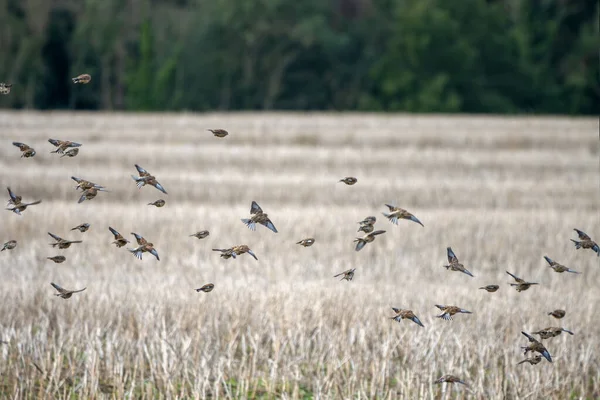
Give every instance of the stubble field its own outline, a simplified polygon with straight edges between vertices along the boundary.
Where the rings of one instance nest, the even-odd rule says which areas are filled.
[[[344,114],[127,114],[4,112],[0,113],[0,182],[28,201],[43,200],[19,216],[4,210],[0,215],[0,242],[18,240],[16,249],[0,252],[0,397],[5,398],[173,398],[590,399],[600,397],[599,259],[591,250],[576,250],[570,239],[578,239],[572,228],[582,229],[600,243],[600,151],[597,119],[522,118]],[[575,332],[544,341],[555,362],[517,366],[527,341],[520,331],[531,332],[550,326],[562,326]],[[135,231],[154,243],[161,261],[145,253],[141,262],[124,248],[115,248],[109,225],[131,240]],[[371,214],[377,217],[375,228],[387,231],[359,252],[353,251],[358,222]],[[276,234],[259,225],[253,233],[239,219],[248,217],[252,199],[258,202],[280,231]],[[111,190],[81,204],[71,175],[90,180]],[[132,176],[136,162],[157,177],[169,195],[147,186],[138,191]],[[425,226],[401,219],[397,227],[381,216],[387,202],[412,211]],[[48,137],[83,143],[77,158],[58,157]],[[257,262],[247,254],[227,261],[210,249],[228,247],[246,243],[259,257]],[[444,269],[448,245],[475,277]],[[425,326],[393,321],[391,307],[412,309]],[[436,304],[457,305],[474,313],[456,315],[453,321],[439,320]],[[64,250],[53,249],[47,232],[82,242]],[[506,271],[540,284],[517,294]],[[50,281],[71,289],[87,288],[66,301],[56,296]],[[459,375],[470,387],[433,384],[443,374]],[[22,141],[37,149],[36,157],[24,160],[11,141]],[[583,274],[556,273],[548,267],[545,255]],[[340,281],[332,275],[356,267],[354,281]],[[231,135],[219,140],[207,128],[226,128]],[[546,313],[558,308],[566,309],[566,317],[557,321]],[[210,282],[216,285],[211,293],[196,293],[195,288]],[[203,228],[211,232],[203,241],[188,236]],[[92,225],[87,233],[69,230],[85,221]],[[347,175],[359,178],[353,187],[337,181]],[[309,236],[317,241],[306,249],[295,243]],[[488,284],[501,285],[496,294],[477,289]],[[162,209],[146,205],[161,197],[168,203]],[[60,254],[68,259],[60,265],[45,258]]]

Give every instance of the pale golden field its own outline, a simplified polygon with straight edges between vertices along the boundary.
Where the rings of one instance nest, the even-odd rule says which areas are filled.
[[[592,399],[600,397],[600,326],[598,322],[600,259],[591,250],[576,250],[570,239],[578,239],[573,227],[583,230],[600,243],[600,151],[597,119],[416,116],[361,114],[162,114],[44,113],[2,111],[0,115],[0,181],[6,203],[8,185],[26,201],[43,200],[20,217],[8,211],[0,212],[0,243],[17,239],[16,249],[0,252],[0,397],[5,398],[137,398],[508,399]],[[544,341],[555,362],[516,366],[524,357],[519,347],[529,344],[520,331],[532,332],[549,326],[562,326],[575,332]],[[135,231],[155,244],[161,261],[146,253],[141,261],[113,245],[110,225],[132,240]],[[369,215],[377,216],[376,228],[388,231],[358,253],[353,250],[358,221]],[[280,232],[276,234],[259,225],[253,233],[239,219],[248,217],[251,200],[257,200]],[[170,194],[166,195],[147,185],[138,191],[131,177],[135,162],[153,173]],[[426,226],[403,220],[397,227],[383,218],[384,203],[394,203],[414,213]],[[71,176],[91,180],[111,190],[81,204]],[[77,158],[59,158],[47,138],[66,139],[83,143]],[[245,255],[227,261],[210,249],[249,244],[260,260]],[[452,304],[473,311],[448,322],[435,317],[440,313],[434,304]],[[476,277],[445,270],[447,245]],[[392,307],[412,309],[425,325],[392,321]],[[541,284],[519,294],[510,286],[507,271]],[[47,232],[84,242],[65,250],[52,249]],[[67,300],[56,297],[50,281],[72,289],[88,287]],[[442,374],[456,374],[471,386],[433,384]],[[547,265],[545,255],[583,274],[555,273]],[[24,159],[11,141],[26,142],[38,151],[33,159]],[[332,275],[356,267],[354,281],[340,281]],[[231,134],[224,139],[214,138],[207,128],[227,128]],[[211,293],[197,293],[194,289],[210,281],[216,285]],[[311,235],[317,241],[306,249],[294,243]],[[546,314],[559,307],[568,312],[560,321]],[[502,287],[493,294],[477,288],[494,282]],[[337,182],[345,175],[359,178],[353,187]],[[87,233],[69,230],[84,221],[92,225]],[[188,236],[206,228],[211,234],[202,241]],[[161,197],[168,202],[162,209],[145,205]],[[57,265],[45,257],[65,255],[68,261]]]

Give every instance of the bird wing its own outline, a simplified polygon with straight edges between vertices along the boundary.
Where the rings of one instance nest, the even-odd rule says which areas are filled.
[[[14,201],[16,200],[16,196],[12,191],[10,188],[11,187],[7,187],[8,192],[11,199]]]
[[[278,232],[274,225],[269,218],[265,221],[260,223],[269,229],[276,233],[278,233]]]
[[[49,138],[51,139],[48,139],[48,143],[49,142],[55,146],[58,147],[62,142],[61,140],[53,139]]]
[[[454,264],[452,263],[457,263],[459,262],[457,257],[451,248],[452,247],[448,247],[447,250],[447,256],[449,263]]]
[[[591,238],[584,232],[580,230],[576,229],[574,229],[577,233],[580,239],[583,240],[591,240]]]
[[[49,232],[48,233],[49,235],[57,241],[59,241],[64,240],[58,236],[53,234]]]
[[[252,214],[262,213],[263,211],[261,207],[254,201],[252,201],[250,212]]]
[[[64,289],[58,285],[52,282],[51,281],[51,285],[60,293],[65,293],[68,291]]]

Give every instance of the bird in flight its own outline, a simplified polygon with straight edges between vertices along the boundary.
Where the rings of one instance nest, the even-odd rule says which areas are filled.
[[[208,131],[212,132],[215,137],[223,138],[228,135],[228,132],[226,130],[222,129],[208,129]]]
[[[357,183],[357,178],[353,177],[346,177],[338,181],[346,184],[347,185],[353,185]]]
[[[132,232],[131,234],[135,237],[138,244],[138,247],[134,249],[127,249],[137,258],[142,260],[142,255],[144,252],[148,252],[154,256],[155,256],[158,261],[160,261],[159,255],[154,247],[153,243],[147,241],[145,238],[138,234]]]
[[[568,272],[577,274],[581,274],[578,272],[569,268],[565,267],[565,266],[554,261],[545,255],[544,258],[548,263],[551,268],[556,272],[559,273]]]
[[[231,258],[235,258],[240,255],[247,253],[251,255],[256,260],[258,260],[257,256],[254,253],[247,245],[239,245],[226,249],[212,249],[213,251],[217,251],[222,252],[220,256],[226,259]]]
[[[76,77],[72,78],[73,83],[78,84],[86,84],[90,82],[91,80],[91,76],[88,74],[81,74]]]
[[[474,278],[473,274],[466,269],[463,264],[460,263],[457,257],[453,251],[450,247],[447,247],[447,256],[449,263],[449,265],[445,265],[444,267],[449,270],[454,271],[458,271],[468,275]]]
[[[50,152],[53,153],[64,154],[65,150],[69,148],[78,147],[82,146],[82,144],[70,141],[65,141],[51,138],[47,140],[56,147],[56,150]]]
[[[138,178],[132,174],[131,176],[136,183],[138,189],[141,189],[144,185],[148,185],[153,186],[157,189],[166,194],[168,194],[162,185],[157,181],[155,177],[146,170],[137,164],[134,164],[139,174]]]
[[[83,223],[71,229],[72,230],[78,230],[83,233],[87,231],[90,227],[90,224],[88,223]]]
[[[544,356],[549,362],[553,362],[551,356],[547,349],[544,347],[542,343],[537,340],[532,336],[522,331],[521,333],[529,339],[530,344],[527,346],[522,346],[525,356],[529,352],[537,352]]]
[[[202,291],[207,293],[213,290],[214,288],[214,284],[210,283],[208,283],[199,288],[195,289],[198,292]]]
[[[68,299],[75,293],[81,292],[87,289],[85,288],[77,290],[69,290],[65,289],[54,283],[50,283],[58,292],[58,293],[54,295],[59,296],[64,299]]]
[[[4,243],[2,248],[0,251],[9,250],[10,250],[14,249],[17,245],[17,241],[15,240],[10,240]]]
[[[519,292],[524,291],[528,289],[533,285],[537,285],[539,283],[531,282],[527,282],[524,280],[507,271],[505,272],[514,278],[517,283],[510,283],[510,285],[515,287],[518,293]]]
[[[202,230],[204,231],[199,231],[189,236],[191,237],[195,237],[199,239],[207,238],[206,237],[210,234],[208,230]]]
[[[70,248],[71,244],[78,243],[82,243],[82,241],[80,240],[72,241],[66,240],[56,235],[49,232],[48,233],[49,235],[56,240],[56,243],[50,243],[50,245],[54,247],[58,246],[59,249],[65,249]]]
[[[333,277],[337,277],[343,275],[343,277],[339,280],[343,280],[352,281],[355,272],[355,268],[351,268],[353,269],[349,269],[338,274],[333,276]]]
[[[36,151],[33,148],[26,144],[19,142],[12,142],[13,145],[19,148],[22,153],[21,157],[24,158],[28,158],[32,157],[36,155]]]
[[[256,222],[263,225],[275,233],[279,233],[270,219],[269,220],[268,214],[264,213],[261,207],[254,201],[252,201],[251,207],[250,211],[251,217],[247,219],[241,219],[242,222],[247,225],[250,230],[255,231],[256,229]]]
[[[364,235],[362,238],[356,238],[353,242],[357,243],[355,249],[355,251],[359,251],[368,243],[370,243],[374,241],[376,236],[382,234],[386,232],[385,230],[377,230]]]
[[[298,244],[299,244],[305,247],[308,247],[313,245],[315,241],[315,239],[313,238],[307,238],[295,243]]]
[[[412,310],[404,309],[400,309],[393,307],[392,306],[392,310],[397,314],[394,316],[390,318],[393,319],[398,322],[401,322],[402,319],[408,319],[412,321],[418,325],[422,327],[424,327],[424,326],[419,319],[414,313]]]
[[[114,237],[115,241],[111,243],[114,244],[119,248],[125,246],[128,242],[129,244],[129,240],[125,239],[122,235],[113,228],[109,227],[110,232],[114,235]]]
[[[575,244],[576,250],[581,248],[586,249],[590,249],[598,254],[596,255],[600,257],[600,246],[595,242],[584,232],[578,229],[574,229],[577,233],[580,241],[576,241],[572,239],[569,239]]]
[[[448,321],[452,320],[452,316],[458,313],[461,313],[472,314],[472,312],[461,308],[456,306],[436,305],[434,306],[442,310],[442,314],[438,315],[437,317],[445,320]]]
[[[385,204],[388,208],[390,212],[388,213],[382,213],[389,221],[398,226],[398,219],[405,219],[410,220],[419,224],[424,227],[424,226],[413,214],[402,208],[394,206],[389,204]]]
[[[495,292],[499,289],[499,285],[487,285],[483,287],[478,288],[481,289],[483,289],[487,291],[488,292]]]

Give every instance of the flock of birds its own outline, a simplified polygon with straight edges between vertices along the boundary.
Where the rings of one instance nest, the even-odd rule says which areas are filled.
[[[540,337],[539,341],[529,333],[521,332],[529,341],[528,346],[522,346],[525,356],[531,351],[534,355],[519,362],[535,365],[541,362],[542,357],[552,363],[552,358],[542,341],[558,336],[563,332],[573,335],[575,333],[561,327],[548,327],[532,333]],[[386,230],[375,230],[374,226],[377,220],[375,216],[369,216],[359,222],[358,232],[363,232],[364,236],[354,239],[355,251],[360,251],[367,244],[373,242],[378,235],[384,234]],[[252,231],[256,231],[256,224],[261,224],[273,232],[278,232],[270,218],[256,202],[252,201],[250,209],[250,216],[240,220]],[[95,198],[99,192],[108,192],[104,186],[73,176],[72,178],[77,184],[74,189],[82,191],[78,203]],[[164,194],[169,194],[156,178],[141,166],[134,164],[139,175],[131,176],[139,190],[146,185],[152,186]],[[381,214],[396,226],[401,219],[412,221],[424,227],[421,221],[407,210],[389,204],[385,204],[389,211]],[[160,262],[159,255],[153,244],[137,233],[131,232],[137,243],[137,247],[126,249],[141,261],[143,253],[150,253]],[[49,138],[48,142],[57,148],[50,152],[70,157],[76,157],[82,144],[74,142]],[[30,206],[40,204],[41,200],[26,203],[22,201],[22,196],[17,195],[7,186],[9,197],[7,209],[20,216]],[[222,249],[215,249],[223,259],[235,258],[246,253],[258,261],[256,254],[245,243]],[[589,249],[600,255],[600,246],[584,232],[575,228],[579,241],[571,239],[577,249]],[[452,248],[448,246],[447,251],[448,265],[444,266],[447,270],[461,272],[471,277],[475,277],[459,260]],[[436,317],[450,321],[455,314],[472,314],[471,311],[452,305],[434,305],[443,312]],[[409,319],[421,327],[425,327],[412,310],[391,307],[395,315],[390,318],[400,323],[404,319]],[[526,281],[510,272],[506,271],[516,282],[509,284],[520,293],[539,283]],[[50,246],[65,250],[74,244],[83,242],[80,240],[67,240],[49,232],[47,233],[56,241]],[[114,237],[113,243],[118,249],[131,242],[109,225],[108,229]],[[568,272],[576,274],[580,273],[544,256],[551,269],[558,273]],[[26,158],[35,157],[36,150],[23,142],[12,142],[22,152],[21,157]],[[68,290],[51,281],[60,298],[69,299],[75,293],[81,292],[87,289]],[[435,383],[456,383],[467,385],[464,381],[453,375],[443,375]],[[335,275],[343,280],[352,281],[356,269],[352,268]],[[72,78],[74,84],[88,84],[92,79],[88,73]],[[208,129],[215,137],[223,138],[229,135],[225,129]],[[491,293],[498,291],[500,286],[495,283],[478,288]],[[5,243],[0,251],[11,250],[17,246],[17,240],[10,240]],[[563,318],[567,313],[563,310],[557,309],[547,314],[557,319]],[[208,293],[214,289],[214,283],[208,283],[194,290]],[[315,238],[305,238],[296,243],[305,247],[313,246]],[[12,84],[0,83],[0,94],[10,94]],[[210,233],[204,229],[189,236],[204,240]],[[71,229],[85,233],[90,227],[90,223],[83,223]],[[354,177],[346,177],[338,181],[351,186],[359,181]],[[57,263],[65,262],[67,257],[60,255],[46,258]],[[167,202],[163,199],[159,199],[147,204],[162,208]]]

